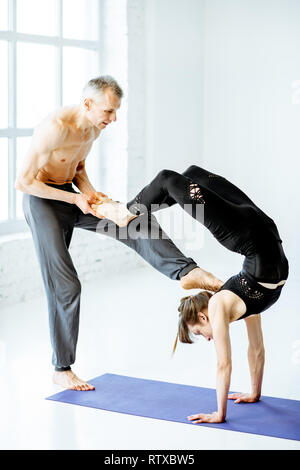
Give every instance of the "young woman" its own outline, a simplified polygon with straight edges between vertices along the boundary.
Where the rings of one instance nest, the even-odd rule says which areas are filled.
[[[225,178],[194,165],[181,174],[170,170],[163,170],[130,202],[116,206],[111,210],[109,202],[103,205],[103,213],[107,218],[114,217],[116,222],[125,223],[132,219],[132,215],[136,216],[147,211],[152,212],[159,209],[162,204],[164,209],[177,203],[191,215],[205,225],[215,238],[226,248],[245,256],[242,269],[237,275],[230,277],[214,295],[205,291],[182,299],[179,308],[180,315],[178,333],[174,349],[175,350],[178,337],[181,342],[191,343],[190,334],[202,335],[209,341],[214,340],[217,356],[217,394],[218,410],[210,414],[197,414],[187,418],[195,423],[205,422],[218,423],[225,421],[228,398],[235,399],[235,403],[256,401],[260,398],[264,363],[264,350],[260,319],[260,314],[276,302],[288,277],[289,268],[288,261],[283,251],[281,239],[274,221],[258,208],[248,196]],[[249,342],[248,356],[252,383],[252,390],[250,394],[236,394],[228,395],[231,373],[231,350],[229,332],[230,323],[244,318],[247,326]],[[197,210],[204,203],[204,212]],[[101,204],[97,209],[101,211]]]

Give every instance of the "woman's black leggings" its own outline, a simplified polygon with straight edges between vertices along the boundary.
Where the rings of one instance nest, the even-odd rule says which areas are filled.
[[[155,178],[139,192],[137,196],[127,203],[128,210],[136,215],[147,212],[153,212],[173,205],[177,203],[193,217],[206,226],[215,238],[228,249],[245,256],[244,267],[259,282],[265,282],[276,283],[287,278],[288,272],[288,263],[282,248],[282,243],[276,226],[273,220],[264,213],[243,191],[226,179],[193,164],[182,174],[166,169],[159,172]],[[198,211],[199,205],[202,205],[202,210]]]
[[[145,212],[145,211],[152,212],[171,206],[177,203],[183,208],[189,212],[189,207],[192,211],[191,215],[196,216],[196,204],[204,204],[205,202],[199,186],[187,175],[192,173],[188,170],[182,174],[180,174],[174,171],[165,169],[159,172],[152,182],[142,189],[134,199],[127,203],[127,207],[133,214],[138,215]]]

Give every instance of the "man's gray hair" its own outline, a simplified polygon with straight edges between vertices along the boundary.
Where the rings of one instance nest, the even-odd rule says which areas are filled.
[[[86,98],[93,98],[97,99],[103,93],[106,88],[111,88],[116,96],[119,98],[123,98],[123,91],[117,82],[114,78],[108,75],[104,75],[90,80],[86,85],[83,90],[83,97],[82,95],[83,100]]]

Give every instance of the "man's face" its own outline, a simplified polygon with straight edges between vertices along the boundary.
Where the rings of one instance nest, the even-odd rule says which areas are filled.
[[[107,88],[97,99],[97,102],[90,99],[86,99],[85,102],[86,115],[89,120],[92,124],[94,126],[101,130],[103,129],[112,122],[117,120],[117,111],[120,107],[121,103],[121,99],[116,96],[111,88]]]

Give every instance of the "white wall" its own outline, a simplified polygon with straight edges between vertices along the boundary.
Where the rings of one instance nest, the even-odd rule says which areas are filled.
[[[300,198],[297,189],[300,172],[299,161],[300,148],[299,131],[300,104],[293,104],[292,82],[300,78],[300,2],[296,0],[212,0],[196,1],[148,0],[148,51],[147,168],[148,181],[161,168],[172,168],[179,171],[192,162],[223,175],[239,186],[265,211],[275,220],[280,232],[293,276],[300,276],[299,217],[299,206]],[[233,273],[240,267],[242,258],[223,249],[210,235],[205,233],[204,245],[196,254],[196,261],[205,263],[205,267]]]
[[[148,180],[164,167],[168,167],[177,171],[184,170],[191,162],[200,161],[202,149],[203,103],[203,0],[147,0],[147,17],[146,28],[147,32],[146,69],[147,75],[146,154],[146,160],[147,164],[146,173]]]
[[[205,43],[204,66],[205,71],[204,88],[204,165],[222,174],[245,190],[253,200],[275,220],[284,243],[286,253],[291,262],[291,273],[300,275],[299,220],[299,206],[300,198],[297,189],[300,172],[299,158],[300,150],[299,128],[300,106],[292,103],[292,82],[300,78],[300,1],[293,0],[207,0],[205,8]]]
[[[144,182],[140,174],[140,187],[151,180],[162,168],[169,168],[182,173],[192,163],[201,164],[203,149],[203,127],[204,97],[203,93],[204,79],[204,63],[203,59],[204,49],[204,0],[146,0],[146,46],[145,55],[146,77],[146,110],[145,154],[146,160]],[[204,229],[198,224],[194,227],[191,247],[187,247],[186,241],[189,235],[190,217],[176,206],[169,210],[157,213],[157,217],[165,230],[177,245],[187,256],[191,256],[199,263],[203,263],[203,235]]]
[[[124,96],[121,107],[117,115],[117,122],[111,124],[107,130],[101,133],[98,145],[99,152],[98,157],[100,161],[100,177],[101,191],[108,195],[112,198],[118,200],[122,200],[126,197],[127,187],[127,149],[128,143],[127,139],[128,129],[127,121],[128,113],[128,49],[127,0],[115,0],[112,2],[109,0],[102,0],[100,16],[101,58],[99,75],[111,75],[117,80],[124,92]],[[130,17],[130,10],[128,14]]]

